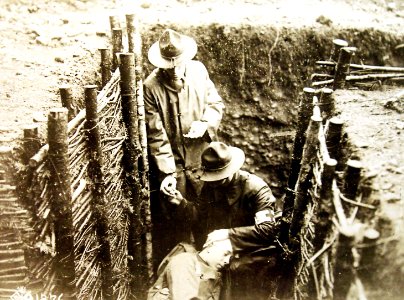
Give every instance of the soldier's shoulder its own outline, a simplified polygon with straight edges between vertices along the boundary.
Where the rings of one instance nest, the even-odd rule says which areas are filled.
[[[268,186],[266,182],[260,177],[252,173],[242,170],[240,170],[240,172],[241,176],[245,179],[245,183],[250,187],[261,188],[264,186]]]

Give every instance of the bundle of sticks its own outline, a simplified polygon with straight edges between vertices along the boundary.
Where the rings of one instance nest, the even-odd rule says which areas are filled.
[[[316,66],[320,67],[325,72],[312,74],[310,79],[312,87],[318,87],[331,86],[334,90],[341,87],[337,82],[337,76],[344,76],[343,81],[347,82],[353,85],[359,86],[370,87],[377,83],[382,83],[386,82],[395,83],[401,83],[404,79],[404,67],[382,66],[377,66],[351,63],[351,59],[356,50],[356,47],[348,47],[348,43],[342,40],[333,40],[334,46],[334,51],[335,55],[331,55],[330,60],[316,61]]]

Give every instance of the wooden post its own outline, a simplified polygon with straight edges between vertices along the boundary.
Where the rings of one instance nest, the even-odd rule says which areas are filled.
[[[361,173],[362,165],[360,161],[351,159],[347,161],[347,165],[344,176],[344,185],[343,192],[345,197],[351,200],[355,200],[359,184],[361,177]]]
[[[122,33],[122,29],[120,28],[113,28],[112,33],[112,40],[113,52],[112,67],[112,71],[119,67],[118,57],[117,54],[122,52],[123,50]]]
[[[314,241],[315,253],[323,246],[331,224],[331,217],[335,211],[334,210],[332,188],[332,184],[334,179],[335,169],[337,161],[333,159],[328,159],[324,164],[324,169],[321,178],[320,200],[317,212],[316,214],[317,218]]]
[[[66,108],[53,108],[48,115],[48,135],[49,151],[48,153],[50,173],[50,186],[52,190],[51,203],[51,209],[53,216],[55,232],[55,236],[56,258],[55,262],[56,280],[56,287],[59,293],[63,293],[63,297],[69,299],[75,299],[75,288],[74,249],[72,211],[71,207],[72,205],[71,182],[69,168],[68,143],[67,122],[68,124],[68,112]]]
[[[101,56],[101,70],[102,84],[102,88],[108,83],[112,76],[111,71],[111,57],[110,50],[107,48],[101,48],[99,49]]]
[[[338,161],[340,160],[340,151],[343,125],[343,121],[339,118],[338,117],[334,117],[330,119],[326,136],[326,143],[328,151],[330,157]]]
[[[59,86],[59,90],[61,98],[62,106],[68,109],[68,119],[69,121],[73,119],[75,117],[76,113],[73,103],[73,96],[71,87],[69,85],[65,85],[60,87]]]
[[[29,163],[29,159],[39,151],[41,145],[40,141],[39,132],[39,125],[37,124],[32,124],[24,127],[23,131],[24,133],[23,143],[24,153],[24,163],[27,164]]]
[[[309,126],[307,130],[307,136],[305,145],[303,150],[301,167],[295,189],[296,193],[294,204],[293,213],[289,233],[290,239],[295,239],[299,233],[303,223],[303,216],[308,204],[308,196],[307,194],[310,177],[310,173],[312,168],[312,164],[313,160],[316,156],[317,147],[319,143],[318,139],[319,127],[322,126],[322,121],[321,117],[316,116],[312,116],[310,122]]]
[[[110,15],[109,18],[109,20],[111,32],[112,33],[114,28],[121,28],[120,21],[119,22],[119,17],[116,15]]]
[[[348,47],[348,42],[344,40],[340,39],[334,39],[333,42],[333,48],[331,53],[330,60],[334,62],[338,62],[338,61],[340,50],[343,47]]]
[[[127,30],[128,40],[128,52],[132,53],[139,52],[139,50],[135,51],[136,50],[134,49],[139,47],[138,43],[142,41],[139,38],[139,25],[138,18],[133,14],[127,14],[126,17]]]
[[[287,222],[291,216],[293,207],[294,197],[293,191],[294,191],[297,179],[299,175],[300,168],[303,149],[306,140],[305,133],[311,116],[313,111],[313,98],[317,92],[314,88],[305,87],[303,90],[304,93],[302,97],[299,105],[299,109],[296,132],[294,141],[292,158],[290,170],[288,180],[288,188],[286,192],[286,196],[284,202],[283,211],[283,215],[282,219]],[[281,231],[284,233],[287,233],[289,229],[285,228]]]
[[[146,260],[144,263],[147,267],[148,278],[152,278],[153,273],[152,254],[152,243],[151,230],[152,224],[151,220],[150,203],[149,171],[147,138],[143,92],[143,74],[142,45],[142,41],[140,33],[140,28],[138,18],[132,14],[126,15],[128,35],[129,52],[134,53],[135,69],[136,86],[135,90],[138,116],[139,136],[141,152],[140,170],[142,189],[142,220],[144,224],[145,239],[143,242],[143,256]]]
[[[99,120],[97,110],[97,85],[86,85],[85,90],[86,120],[85,124],[88,143],[90,160],[89,161],[89,176],[94,184],[92,189],[93,197],[92,203],[93,215],[95,223],[97,236],[100,246],[98,254],[101,266],[102,292],[103,298],[108,299],[112,299],[113,293],[112,265],[110,240],[108,233],[108,223],[107,210],[105,198],[105,186],[102,168],[103,160],[102,155],[100,131],[98,125]]]
[[[351,61],[353,55],[356,51],[356,47],[341,47],[338,62],[335,69],[334,81],[333,86],[333,90],[339,89],[343,89],[345,87],[346,77],[349,73],[349,69]]]
[[[366,279],[371,280],[376,277],[372,276],[377,273],[377,267],[375,263],[375,257],[377,257],[376,248],[377,250],[377,242],[380,237],[380,233],[376,230],[372,228],[367,228],[364,233],[362,252],[361,251],[360,271],[361,277]]]
[[[335,100],[333,94],[333,90],[329,88],[322,88],[320,91],[321,93],[318,106],[319,105],[321,109],[321,115],[323,119],[323,123],[328,120],[334,115],[335,111]]]
[[[124,156],[126,160],[124,164],[127,181],[129,184],[128,188],[132,206],[134,210],[133,214],[130,218],[131,222],[129,231],[128,252],[134,259],[128,264],[131,272],[134,276],[132,283],[135,294],[140,295],[144,292],[146,279],[145,276],[146,272],[144,264],[143,250],[142,247],[143,233],[141,198],[141,184],[139,176],[139,166],[138,161],[141,155],[139,140],[139,132],[137,114],[136,91],[136,82],[134,66],[134,53],[126,53],[120,55],[121,65],[120,63],[121,85],[122,109],[122,117],[128,133],[128,140],[124,149],[125,153]]]
[[[336,259],[334,274],[334,287],[333,289],[334,293],[333,298],[340,300],[345,300],[351,285],[354,280],[355,275],[354,266],[354,258],[352,249],[353,249],[356,234],[356,230],[354,226],[350,225],[345,225],[340,228],[340,232],[336,252]]]

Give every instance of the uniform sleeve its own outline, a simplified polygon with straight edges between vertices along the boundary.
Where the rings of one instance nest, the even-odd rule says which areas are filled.
[[[246,251],[252,251],[262,247],[267,246],[273,243],[277,237],[278,233],[278,227],[273,217],[273,213],[275,202],[275,198],[267,184],[261,179],[255,176],[247,184],[246,189],[248,191],[245,196],[252,205],[255,215],[258,213],[263,215],[260,220],[256,218],[255,225],[231,228],[229,231],[229,237],[232,244],[234,253],[238,253]]]
[[[216,140],[212,137],[215,136],[218,129],[223,116],[224,109],[225,107],[223,102],[214,84],[210,78],[205,66],[202,63],[202,66],[205,72],[206,90],[206,94],[205,98],[206,104],[206,108],[204,112],[201,120],[208,122],[208,132],[212,140]]]
[[[162,173],[167,174],[173,173],[176,171],[175,162],[170,143],[169,141],[160,116],[157,102],[151,90],[145,84],[144,89],[145,117],[146,121],[147,136],[150,153],[156,164],[158,168]]]
[[[172,258],[168,266],[167,275],[167,280],[170,293],[170,299],[175,300],[186,300],[198,297],[199,287],[199,278],[196,274],[195,260],[192,259],[191,255],[182,255],[180,254]]]

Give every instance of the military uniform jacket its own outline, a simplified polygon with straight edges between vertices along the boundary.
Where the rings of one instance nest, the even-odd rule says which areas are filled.
[[[209,76],[205,66],[199,61],[188,61],[185,67],[184,87],[178,92],[164,83],[163,75],[160,69],[155,69],[144,82],[144,96],[146,119],[146,125],[150,154],[159,171],[164,174],[174,173],[178,164],[186,168],[199,167],[201,154],[210,139],[209,135],[214,135],[218,128],[223,114],[224,106],[222,100]],[[208,132],[204,137],[196,139],[187,139],[182,136],[189,131],[192,121],[202,121],[208,122]]]
[[[250,252],[266,246],[272,245],[277,235],[277,227],[275,226],[274,213],[275,198],[267,184],[260,178],[253,174],[240,170],[235,175],[232,182],[227,186],[213,187],[205,183],[201,193],[200,197],[195,204],[184,200],[179,209],[187,210],[194,222],[194,230],[198,249],[200,248],[206,240],[207,234],[217,229],[229,229],[229,237],[231,241],[234,253]]]

